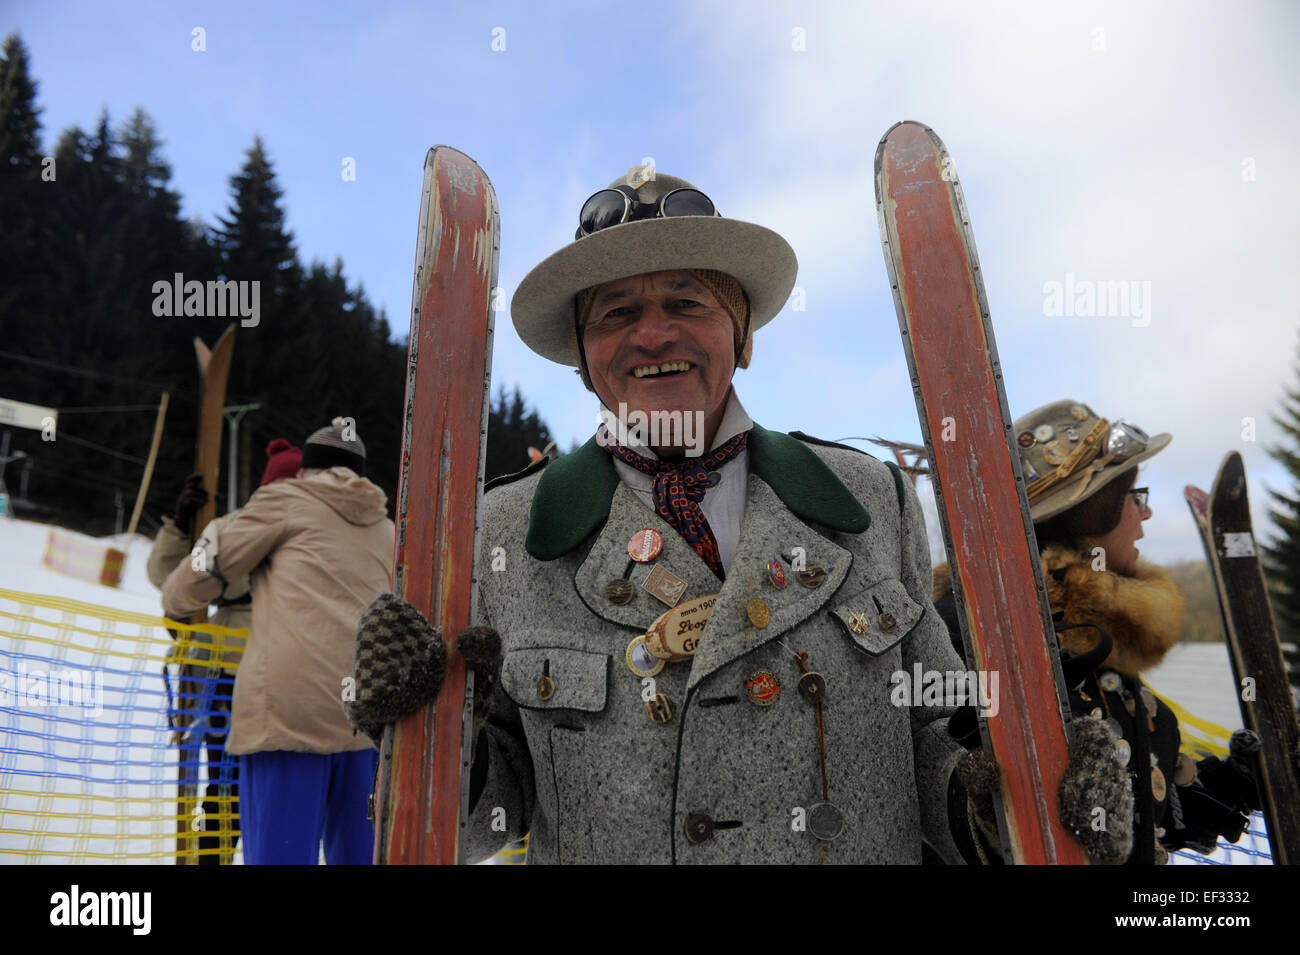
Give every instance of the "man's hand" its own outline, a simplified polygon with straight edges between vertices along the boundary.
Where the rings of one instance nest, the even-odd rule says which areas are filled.
[[[174,521],[179,531],[184,535],[188,536],[193,533],[193,522],[195,516],[208,500],[209,495],[203,485],[203,478],[201,474],[194,473],[187,478],[176,505],[174,516]]]

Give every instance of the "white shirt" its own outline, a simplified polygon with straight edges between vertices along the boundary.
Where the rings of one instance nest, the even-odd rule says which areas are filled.
[[[706,490],[700,506],[716,539],[724,572],[729,572],[739,539],[747,494],[748,452],[743,450],[719,468],[720,481]],[[754,423],[741,404],[733,387],[710,451],[737,435],[751,429]],[[653,476],[642,472],[614,457],[614,464],[620,480],[654,513],[655,507],[653,496]],[[648,447],[629,443],[629,449],[651,460],[658,460],[658,456]]]

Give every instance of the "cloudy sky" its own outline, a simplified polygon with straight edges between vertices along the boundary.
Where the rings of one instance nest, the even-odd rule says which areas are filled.
[[[362,283],[400,334],[408,322],[422,164],[428,146],[446,142],[472,155],[493,179],[501,205],[500,283],[508,298],[531,267],[570,239],[584,197],[646,158],[708,192],[725,215],[761,223],[784,234],[798,253],[806,310],[787,309],[757,336],[752,367],[737,374],[737,392],[759,423],[831,438],[878,435],[915,442],[919,433],[874,213],[873,158],[880,135],[898,119],[924,120],[942,136],[956,162],[973,221],[1013,416],[1065,396],[1090,403],[1100,414],[1175,435],[1171,447],[1143,468],[1154,510],[1142,551],[1160,561],[1200,555],[1180,493],[1185,482],[1208,486],[1226,450],[1245,454],[1259,523],[1266,484],[1286,484],[1264,449],[1281,437],[1270,416],[1293,375],[1300,315],[1298,128],[1300,5],[1291,2],[953,3],[618,3],[77,3],[8,1],[0,10],[0,28],[19,31],[32,57],[48,144],[68,125],[91,126],[104,108],[116,123],[138,104],[154,117],[188,215],[213,222],[229,203],[228,181],[255,135],[263,136],[284,191],[289,221],[304,259],[343,257],[350,280]],[[494,381],[521,388],[565,446],[590,435],[597,406],[569,370],[532,355],[499,313]],[[1141,315],[1049,315],[1044,287],[1066,282],[1135,282],[1147,307]],[[356,158],[356,182],[339,175],[344,157]],[[206,50],[193,50],[194,28],[202,28]]]

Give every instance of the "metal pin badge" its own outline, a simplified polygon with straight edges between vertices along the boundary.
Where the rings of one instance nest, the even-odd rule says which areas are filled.
[[[1165,778],[1162,772],[1158,767],[1151,770],[1151,785],[1153,798],[1158,802],[1165,799],[1167,792],[1167,787]]]
[[[762,598],[752,598],[747,605],[747,615],[750,622],[755,628],[762,629],[769,625],[771,617],[769,607]]]
[[[766,561],[766,571],[768,583],[777,590],[783,590],[787,585],[787,579],[783,567],[778,559],[773,558]]]
[[[1033,436],[1037,442],[1049,442],[1055,435],[1055,428],[1049,424],[1043,424],[1038,426],[1034,429]]]
[[[800,584],[811,589],[815,589],[821,586],[825,579],[826,573],[822,567],[815,565],[802,570],[797,571],[796,576]]]
[[[661,533],[652,528],[644,528],[633,535],[629,541],[627,548],[628,555],[633,560],[640,563],[646,563],[654,560],[662,550],[664,541]]]
[[[869,630],[869,625],[865,614],[861,612],[850,612],[848,620],[848,627],[854,633],[860,635],[865,635]]]
[[[1062,440],[1052,440],[1043,445],[1043,449],[1044,459],[1050,464],[1054,466],[1059,465],[1065,461],[1069,456],[1071,452],[1070,448]]]
[[[1131,746],[1128,741],[1124,739],[1119,739],[1116,744],[1116,752],[1122,766],[1127,766],[1131,758]]]
[[[675,607],[681,599],[687,588],[687,582],[679,578],[660,563],[655,565],[642,583],[642,589],[651,594],[670,608]]]
[[[625,652],[625,663],[632,672],[639,677],[651,677],[656,675],[664,668],[666,661],[653,656],[645,646],[646,637],[642,634],[629,642]]]
[[[774,703],[780,695],[782,688],[779,680],[774,674],[767,670],[760,670],[752,675],[745,684],[746,691],[750,701],[760,706],[768,706]]]

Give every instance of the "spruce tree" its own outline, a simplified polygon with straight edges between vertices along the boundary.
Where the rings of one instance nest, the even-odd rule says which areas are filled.
[[[0,58],[0,155],[4,161],[0,176],[39,174],[42,157],[39,114],[41,110],[36,106],[36,83],[30,76],[27,52],[17,34],[12,32],[5,40]]]
[[[1272,605],[1281,640],[1290,643],[1300,642],[1300,387],[1285,390],[1280,413],[1271,416],[1285,436],[1284,442],[1269,449],[1269,454],[1285,468],[1290,478],[1290,492],[1268,489],[1275,506],[1270,509],[1270,515],[1277,530],[1275,538],[1263,547],[1265,567],[1270,580]],[[1300,363],[1294,369],[1300,382]]]

